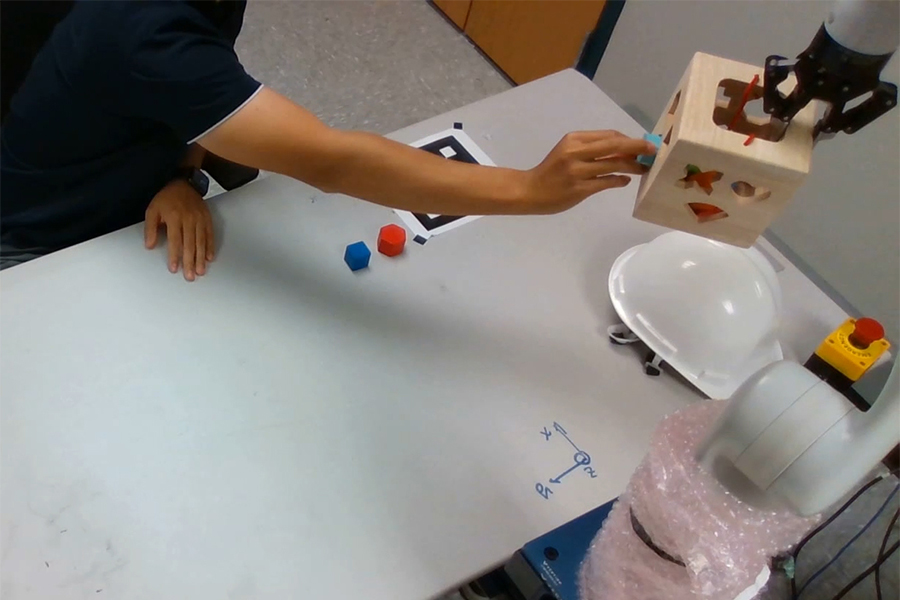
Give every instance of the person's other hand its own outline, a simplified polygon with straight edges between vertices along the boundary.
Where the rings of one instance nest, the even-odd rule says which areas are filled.
[[[151,201],[146,211],[145,232],[145,246],[149,249],[156,247],[158,239],[158,231],[161,226],[166,226],[168,249],[168,268],[173,273],[177,272],[181,263],[184,277],[187,281],[193,281],[197,275],[205,275],[207,262],[214,259],[214,235],[211,215],[205,201],[200,195],[186,180],[174,180],[161,190]]]
[[[527,172],[528,178],[526,198],[534,212],[549,214],[567,210],[594,194],[607,189],[625,187],[632,179],[621,173],[642,174],[647,169],[635,160],[638,155],[654,155],[657,148],[651,143],[643,140],[630,138],[616,131],[587,131],[569,133],[560,141],[540,164]]]

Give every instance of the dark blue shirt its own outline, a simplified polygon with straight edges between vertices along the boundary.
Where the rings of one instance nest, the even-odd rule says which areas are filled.
[[[152,197],[172,179],[190,143],[225,120],[251,98],[261,86],[241,67],[233,48],[243,17],[245,2],[79,2],[57,27],[35,59],[30,71],[14,99],[0,134],[0,227],[4,246],[55,249],[71,245],[140,221]]]

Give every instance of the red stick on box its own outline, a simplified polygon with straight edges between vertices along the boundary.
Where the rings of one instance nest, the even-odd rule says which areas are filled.
[[[730,123],[727,129],[732,130],[738,121],[756,86],[760,79],[758,74],[753,76],[753,78],[744,91],[737,110]]]

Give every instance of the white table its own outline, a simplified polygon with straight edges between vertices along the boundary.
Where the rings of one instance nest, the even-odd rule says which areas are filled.
[[[433,597],[505,560],[521,545],[619,494],[642,456],[654,425],[665,415],[701,397],[673,377],[647,378],[633,348],[611,346],[604,330],[616,320],[606,292],[607,269],[622,251],[663,231],[630,218],[636,185],[601,195],[560,216],[536,218],[483,218],[390,259],[375,254],[369,271],[352,274],[341,260],[344,245],[363,238],[372,248],[380,225],[398,220],[390,210],[340,196],[327,196],[301,183],[273,176],[213,201],[222,250],[208,275],[191,284],[166,272],[164,250],[146,252],[138,225],[4,272],[0,278],[0,451],[0,510],[2,514],[2,594],[3,600],[83,598],[172,599],[308,598],[417,600]],[[570,70],[399,131],[392,137],[408,142],[460,122],[498,165],[532,167],[568,130],[612,128],[640,136],[642,129],[588,80]],[[788,350],[804,358],[845,314],[775,250],[763,244],[785,267],[780,273],[787,316],[784,337]],[[596,478],[576,468],[545,498],[534,488],[572,465],[572,449],[558,433],[546,440],[556,420],[591,458]]]

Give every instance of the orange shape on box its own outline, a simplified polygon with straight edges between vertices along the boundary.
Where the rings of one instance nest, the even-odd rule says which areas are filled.
[[[687,188],[693,187],[695,183],[708,195],[712,195],[713,190],[712,184],[722,179],[723,173],[716,171],[701,171],[695,167],[691,170],[692,164],[686,169],[687,173],[685,177],[679,181]]]
[[[711,204],[698,202],[688,203],[688,207],[693,213],[699,223],[703,223],[728,217],[728,213],[716,206]]]

